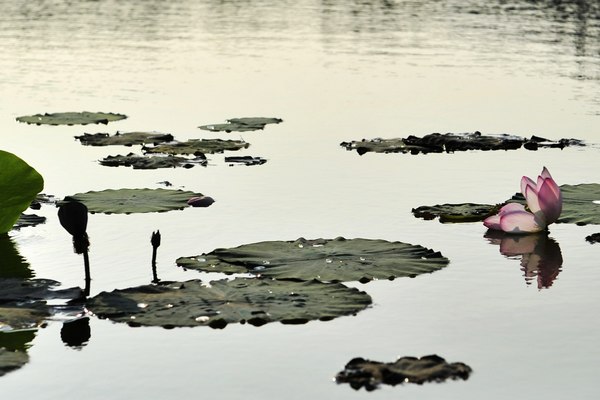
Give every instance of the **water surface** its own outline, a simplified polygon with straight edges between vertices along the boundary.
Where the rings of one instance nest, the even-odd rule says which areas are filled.
[[[209,208],[148,215],[94,215],[90,217],[92,293],[150,283],[150,233],[159,228],[164,238],[158,254],[158,275],[163,279],[213,278],[176,269],[175,258],[256,241],[345,236],[396,240],[420,244],[442,252],[452,263],[444,270],[418,278],[353,285],[370,292],[374,306],[356,316],[298,326],[269,324],[259,328],[233,324],[224,330],[133,328],[92,318],[90,342],[79,350],[65,346],[60,339],[61,321],[50,322],[31,343],[29,365],[0,379],[0,387],[13,397],[53,399],[68,395],[99,399],[166,398],[177,396],[202,396],[229,399],[310,398],[521,399],[594,399],[600,394],[596,376],[599,338],[597,247],[584,240],[597,226],[552,225],[550,237],[559,247],[564,261],[550,287],[539,289],[536,277],[521,270],[520,257],[507,258],[486,237],[481,224],[449,225],[415,219],[409,211],[415,206],[447,202],[497,202],[518,190],[521,175],[535,176],[545,164],[559,183],[600,182],[597,147],[525,151],[420,155],[356,155],[338,147],[343,140],[472,131],[552,138],[575,137],[597,144],[600,137],[600,6],[588,1],[243,1],[39,1],[4,2],[0,19],[0,148],[20,155],[45,176],[45,192],[60,196],[115,187],[158,187],[161,180],[215,197],[216,203]],[[169,132],[182,139],[217,136],[196,127],[242,116],[281,117],[285,122],[260,132],[226,135],[252,143],[242,154],[265,157],[269,162],[257,167],[227,167],[216,154],[207,168],[148,171],[102,167],[95,161],[110,154],[127,154],[131,148],[83,148],[72,136],[86,133],[143,130]],[[469,364],[475,372],[467,382],[385,388],[369,394],[334,384],[331,379],[353,356],[391,362],[400,356],[433,354]],[[55,209],[46,207],[47,224],[11,233],[11,237],[37,277],[57,279],[67,286],[83,285],[81,258],[71,252],[70,238],[59,225]],[[15,117],[28,114],[80,110],[121,112],[130,118],[104,126],[47,127],[18,124]]]

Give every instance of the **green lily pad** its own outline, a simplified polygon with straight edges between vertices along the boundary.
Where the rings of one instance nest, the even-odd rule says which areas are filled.
[[[80,136],[75,136],[83,145],[100,146],[119,145],[128,146],[144,144],[156,144],[166,142],[170,142],[174,140],[173,135],[154,132],[130,132],[122,133],[118,132],[112,136],[107,133],[101,133],[91,134],[85,133]]]
[[[209,253],[198,256],[177,258],[176,263],[182,267],[206,272],[237,273],[254,273],[269,278],[307,281],[316,280],[327,282],[360,281],[364,283],[376,279],[394,279],[398,277],[414,277],[421,274],[434,272],[448,265],[448,260],[439,253],[421,246],[398,242],[391,242],[383,240],[337,238],[332,240],[319,239],[311,241],[301,238],[295,241],[272,241],[249,244],[229,249],[217,249]]]
[[[472,370],[469,366],[461,362],[449,363],[443,358],[436,355],[429,355],[420,358],[412,357],[402,357],[392,363],[385,363],[356,358],[347,363],[344,370],[338,373],[335,379],[337,383],[349,383],[353,389],[358,390],[363,387],[368,391],[374,390],[381,384],[395,385],[407,382],[421,384],[428,382],[441,382],[449,379],[458,380],[456,379],[468,380]]]
[[[563,207],[562,212],[557,222],[560,223],[573,223],[579,225],[596,224],[600,224],[600,184],[579,184],[577,185],[562,185],[560,186],[563,197]]]
[[[444,223],[448,222],[453,223],[468,222],[481,221],[490,216],[496,214],[500,207],[501,206],[487,204],[465,203],[460,204],[445,204],[430,206],[422,206],[412,209],[413,214],[417,217],[427,220],[438,218],[440,222]]]
[[[201,129],[216,132],[224,131],[226,132],[239,131],[241,132],[246,131],[263,130],[267,124],[277,124],[282,122],[284,120],[277,118],[255,117],[246,117],[244,118],[236,118],[228,119],[227,123],[221,124],[204,125],[199,127]]]
[[[41,175],[24,161],[15,155],[4,151],[0,150],[0,234],[10,231],[23,211],[28,208],[39,192],[43,189],[44,181]]]
[[[16,120],[23,123],[40,125],[44,124],[49,125],[76,125],[99,124],[107,124],[110,122],[127,118],[127,116],[122,114],[95,112],[85,112],[74,112],[52,113],[39,114],[17,117]]]
[[[529,139],[517,136],[505,134],[499,135],[482,135],[479,131],[472,133],[449,133],[445,134],[435,133],[429,134],[422,137],[410,136],[403,138],[384,139],[378,138],[370,140],[365,139],[358,141],[343,142],[339,144],[347,150],[356,150],[361,156],[367,152],[386,153],[403,153],[420,154],[450,152],[473,150],[514,150],[523,147],[529,150],[536,150],[540,148],[563,148],[569,146],[584,146],[583,141],[576,139],[562,139],[554,141],[536,136],[533,136]]]
[[[187,202],[190,198],[204,196],[200,193],[195,193],[190,191],[172,190],[159,188],[157,189],[109,189],[102,191],[93,191],[81,193],[66,197],[63,201],[69,201],[76,200],[86,205],[89,212],[93,213],[120,214],[160,212],[182,209],[188,206]]]
[[[371,299],[369,295],[356,289],[347,287],[341,284],[325,284],[317,281],[297,282],[244,278],[239,278],[232,280],[221,280],[210,282],[209,286],[196,279],[184,282],[170,282],[159,285],[148,285],[109,292],[103,292],[88,301],[86,307],[101,318],[108,318],[117,322],[125,322],[133,326],[161,326],[166,328],[177,327],[209,326],[213,328],[223,328],[230,323],[248,323],[255,326],[277,321],[287,324],[296,324],[305,323],[311,320],[330,320],[336,317],[355,314],[371,304]]]
[[[579,184],[577,185],[561,185],[560,187],[563,197],[563,209],[557,223],[573,223],[579,225],[596,224],[600,224],[600,184]],[[525,200],[522,194],[517,193],[510,199],[502,203],[496,205],[471,203],[453,204],[447,204],[431,206],[421,206],[413,209],[413,214],[417,217],[428,219],[440,218],[440,222],[467,222],[480,221],[484,220],[487,216],[495,214],[502,206],[509,202],[518,202],[525,204]]]
[[[16,278],[27,279],[33,277],[33,273],[28,263],[19,253],[13,240],[7,234],[0,234],[0,253],[1,257],[0,268],[0,280],[3,278]]]
[[[201,155],[208,154],[221,153],[225,151],[235,151],[249,147],[249,143],[243,141],[237,140],[205,139],[191,139],[185,142],[178,142],[158,145],[151,147],[144,147],[143,150],[145,153],[154,154],[160,153],[169,154]]]
[[[4,332],[0,331],[0,376],[20,368],[28,362],[29,358],[26,352],[29,346],[29,344],[35,337],[35,330],[23,330],[19,331]]]
[[[170,155],[164,156],[141,156],[130,153],[126,155],[108,156],[99,161],[101,165],[113,167],[125,166],[128,167],[133,167],[133,169],[148,169],[171,168],[180,167],[187,168],[191,168],[196,165],[207,166],[207,159],[203,156],[192,159]]]

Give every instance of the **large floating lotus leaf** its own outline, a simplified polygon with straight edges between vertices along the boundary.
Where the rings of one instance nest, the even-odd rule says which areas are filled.
[[[268,124],[277,124],[282,122],[284,120],[277,118],[253,117],[247,117],[243,118],[238,118],[228,119],[227,123],[221,124],[204,125],[199,127],[201,129],[216,132],[223,131],[227,132],[238,131],[247,131],[262,130]]]
[[[449,152],[472,150],[513,150],[523,147],[530,150],[536,150],[543,147],[550,147],[563,148],[567,146],[583,146],[583,141],[575,139],[561,139],[557,141],[553,141],[533,135],[530,139],[506,134],[498,135],[483,135],[479,132],[473,133],[449,133],[445,134],[435,133],[426,135],[421,138],[412,135],[405,138],[384,139],[378,138],[370,140],[364,139],[360,141],[342,142],[340,145],[348,150],[355,150],[361,155],[368,152],[387,153],[404,153],[419,154]]]
[[[127,116],[122,114],[95,112],[72,112],[36,114],[29,116],[23,116],[16,118],[17,121],[32,124],[40,125],[44,124],[51,125],[75,125],[98,124],[107,124],[110,122],[127,118]]]
[[[467,380],[472,371],[469,366],[461,362],[447,363],[443,358],[436,355],[429,355],[420,358],[412,357],[402,357],[392,363],[385,363],[356,358],[347,363],[344,370],[338,373],[335,378],[337,383],[349,383],[353,389],[358,390],[363,387],[370,392],[375,389],[381,384],[387,384],[393,386],[407,382],[422,384],[426,382],[440,382],[450,379],[460,379]]]
[[[109,189],[102,191],[92,191],[68,196],[65,201],[75,200],[85,204],[91,213],[122,214],[156,212],[161,212],[182,209],[188,206],[187,202],[190,198],[203,196],[202,194],[189,191],[173,190],[159,188],[157,189]]]
[[[35,330],[22,330],[20,331],[4,332],[0,331],[0,376],[17,369],[26,364],[30,360],[26,352],[30,342],[35,338]]]
[[[122,133],[118,132],[112,136],[107,133],[101,133],[91,134],[85,133],[80,136],[74,136],[84,145],[98,146],[119,145],[130,146],[144,144],[155,144],[173,141],[174,137],[170,134],[166,134],[154,132],[130,132]]]
[[[315,281],[305,282],[298,282],[245,278],[238,278],[233,280],[220,280],[211,282],[207,285],[198,280],[182,282],[170,282],[158,286],[150,285],[101,293],[88,301],[86,307],[98,316],[120,322],[126,322],[134,326],[190,327],[207,325],[216,328],[223,328],[230,323],[247,323],[257,326],[276,321],[289,324],[305,323],[311,320],[329,320],[340,316],[356,314],[372,303],[369,295],[356,289],[347,287],[341,284],[326,284]]]
[[[445,267],[449,261],[439,253],[421,246],[398,242],[391,242],[383,240],[337,238],[332,240],[319,239],[311,241],[301,238],[295,241],[272,241],[249,244],[229,249],[218,249],[200,256],[179,258],[176,262],[180,266],[208,272],[237,273],[253,272],[265,277],[309,281],[314,279],[327,282],[354,281],[367,282],[374,279],[393,279],[399,277],[412,277],[425,273],[430,273]]]
[[[101,160],[100,159],[100,164],[105,166],[116,167],[120,166],[133,167],[133,169],[147,169],[170,168],[180,167],[191,168],[196,165],[207,166],[207,161],[205,157],[197,157],[194,159],[190,159],[171,155],[163,156],[141,156],[131,153],[127,155],[108,156]]]
[[[19,278],[24,279],[31,278],[33,274],[28,263],[19,253],[12,239],[7,234],[0,234],[0,281],[4,278]]]
[[[488,204],[465,203],[461,204],[446,204],[430,206],[422,206],[412,209],[413,214],[417,217],[427,220],[438,218],[442,223],[451,222],[469,222],[480,221],[497,212],[500,207]]]
[[[27,209],[38,193],[43,189],[44,183],[42,176],[33,168],[20,158],[13,154],[0,150],[0,234],[10,231],[23,211]]]
[[[185,142],[181,142],[162,144],[152,147],[144,147],[143,150],[146,153],[155,153],[197,155],[197,156],[205,154],[221,153],[225,151],[234,151],[249,147],[249,143],[243,141],[237,140],[205,139],[192,139]]]

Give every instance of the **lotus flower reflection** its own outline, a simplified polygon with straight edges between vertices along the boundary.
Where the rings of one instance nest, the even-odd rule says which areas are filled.
[[[557,220],[562,210],[562,195],[560,189],[545,167],[536,182],[524,175],[521,181],[521,191],[525,198],[527,203],[528,211],[522,204],[516,203],[511,203],[507,204],[500,209],[499,213],[484,220],[483,222],[486,227],[493,230],[501,230],[508,233],[521,234],[539,232],[546,229],[547,226]]]

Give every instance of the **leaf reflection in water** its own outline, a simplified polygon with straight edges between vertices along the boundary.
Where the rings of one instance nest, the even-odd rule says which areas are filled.
[[[525,280],[528,285],[536,278],[538,289],[549,288],[560,273],[563,262],[562,254],[558,243],[553,239],[549,237],[547,231],[533,234],[518,236],[507,234],[503,232],[489,230],[484,236],[491,244],[500,245],[500,253],[509,258],[513,258],[521,256],[521,269],[524,273]]]

